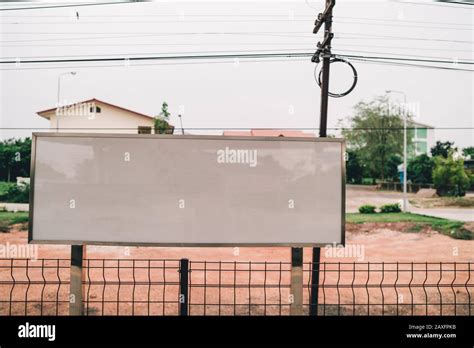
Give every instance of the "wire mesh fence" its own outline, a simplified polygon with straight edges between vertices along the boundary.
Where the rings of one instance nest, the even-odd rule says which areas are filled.
[[[146,259],[86,259],[83,265],[83,295],[84,315],[289,315],[295,296],[291,292],[291,262],[251,262],[189,261],[184,270],[182,260]],[[469,262],[433,263],[374,262],[364,263],[359,262],[337,263],[323,262],[319,264],[303,263],[303,291],[302,298],[303,314],[309,314],[311,306],[316,307],[318,315],[335,316],[350,315],[473,315],[474,264]],[[0,315],[68,315],[71,298],[69,291],[70,279],[70,259],[0,259]],[[319,268],[318,302],[311,303],[312,293],[316,287],[311,281],[314,266]]]

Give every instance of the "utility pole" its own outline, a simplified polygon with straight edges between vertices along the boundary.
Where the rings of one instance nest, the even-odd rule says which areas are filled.
[[[321,97],[320,122],[319,133],[319,137],[327,137],[327,131],[328,102],[329,96],[329,85],[331,50],[331,42],[334,35],[332,32],[332,12],[335,5],[335,0],[326,0],[326,7],[324,12],[319,14],[317,19],[315,22],[315,27],[312,33],[316,34],[324,23],[324,37],[323,41],[318,43],[318,48],[312,59],[313,62],[319,62],[322,56],[322,74]],[[310,305],[309,312],[311,316],[316,316],[318,312],[319,279],[320,271],[320,257],[321,249],[318,247],[314,247],[312,251],[312,269],[311,282]]]
[[[320,19],[324,21],[324,39],[322,43],[318,44],[318,49],[321,49],[322,59],[323,57],[322,74],[321,99],[320,124],[319,135],[321,137],[327,137],[327,120],[328,110],[329,88],[330,63],[331,53],[331,41],[333,37],[332,28],[332,10],[335,4],[335,0],[326,0],[326,9],[324,17]],[[317,18],[315,30],[317,29],[319,17]]]

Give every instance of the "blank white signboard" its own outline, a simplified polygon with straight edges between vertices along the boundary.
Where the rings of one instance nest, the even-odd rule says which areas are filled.
[[[204,136],[45,133],[33,134],[29,241],[35,243],[72,244],[200,246],[319,246],[331,243],[344,243],[345,185],[344,141],[340,139]]]

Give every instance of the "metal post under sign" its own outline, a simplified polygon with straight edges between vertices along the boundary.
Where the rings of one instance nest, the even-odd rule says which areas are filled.
[[[70,283],[69,314],[77,316],[84,315],[83,297],[85,293],[84,274],[84,270],[83,263],[85,256],[85,246],[81,245],[71,245],[71,256],[70,279]]]
[[[179,300],[179,312],[181,316],[188,316],[188,300],[189,290],[188,286],[189,264],[189,259],[181,259],[179,269],[180,274],[180,278],[179,285],[180,283]]]
[[[290,315],[303,315],[303,248],[291,248],[291,275],[290,298]]]

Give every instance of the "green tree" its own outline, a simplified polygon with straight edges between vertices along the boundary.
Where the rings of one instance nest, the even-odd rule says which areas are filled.
[[[402,156],[403,144],[403,128],[404,124],[402,110],[392,110],[391,105],[387,96],[381,96],[368,103],[364,102],[360,102],[354,106],[355,115],[350,120],[350,125],[349,129],[344,129],[342,133],[346,140],[349,149],[357,152],[362,166],[366,167],[374,177],[385,179],[387,172],[387,163],[392,155]],[[408,115],[408,121],[410,122],[412,116]],[[411,143],[411,138],[408,138],[406,142]]]
[[[407,178],[414,183],[432,183],[432,174],[434,166],[434,162],[432,158],[425,154],[420,155],[413,158],[408,162],[407,171]]]
[[[29,177],[30,171],[31,145],[31,138],[19,139],[15,139],[11,138],[0,142],[0,181],[14,181],[17,176]]]
[[[396,154],[392,154],[388,156],[388,158],[385,167],[386,178],[393,180],[398,180],[399,178],[398,167],[403,161],[402,157]]]
[[[435,145],[430,150],[433,157],[440,156],[444,158],[447,158],[452,149],[455,153],[457,150],[456,146],[455,148],[454,146],[454,142],[445,141],[447,142],[445,142],[437,141]]]
[[[359,162],[359,160],[357,154],[353,151],[347,151],[347,157],[348,155],[346,166],[346,178],[347,182],[356,184],[360,184],[362,182],[363,174],[363,168]]]
[[[437,191],[440,196],[464,196],[466,191],[469,187],[470,181],[468,176],[464,169],[464,163],[463,159],[454,159],[453,150],[451,150],[448,154],[447,158],[440,156],[434,158],[435,167],[433,171],[433,182]]]
[[[466,156],[470,156],[472,160],[473,158],[474,160],[474,146],[469,146],[471,147],[467,147],[462,150],[462,152],[463,156],[468,157]]]
[[[159,115],[160,116],[164,119],[167,120],[169,120],[169,116],[171,115],[169,111],[168,110],[168,105],[166,101],[164,102],[163,102],[161,111]]]
[[[164,134],[171,133],[174,128],[174,127],[169,124],[169,118],[171,114],[168,110],[168,105],[165,100],[165,102],[163,102],[160,114],[154,118],[154,123],[155,133],[160,134]]]

